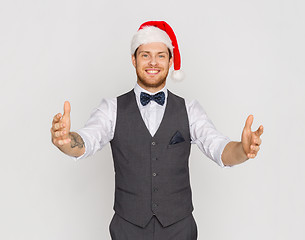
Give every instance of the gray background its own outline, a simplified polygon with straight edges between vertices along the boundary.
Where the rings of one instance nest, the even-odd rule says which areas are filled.
[[[194,215],[198,225],[200,240],[305,239],[304,153],[304,88],[305,21],[303,0],[256,0],[176,1],[172,0],[138,1],[59,0],[41,1],[1,0],[0,5],[0,117],[1,149],[0,186],[0,239],[11,240],[88,240],[109,239],[108,226],[112,216],[114,181],[113,165],[109,145],[93,157],[76,162],[59,151],[51,144],[49,132],[53,115],[62,111],[64,100],[70,100],[72,108],[72,130],[82,127],[94,107],[98,105],[102,97],[114,97],[134,87],[136,77],[130,58],[130,39],[142,22],[149,20],[166,20],[176,31],[182,55],[182,67],[187,76],[183,83],[168,82],[168,88],[188,99],[198,99],[218,129],[233,140],[239,140],[246,118],[250,114],[254,115],[253,131],[263,124],[265,129],[261,151],[256,159],[230,169],[222,169],[206,157],[194,145],[190,160],[191,178],[195,210]]]

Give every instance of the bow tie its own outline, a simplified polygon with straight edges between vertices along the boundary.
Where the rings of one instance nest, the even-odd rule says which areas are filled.
[[[154,95],[150,95],[146,93],[142,92],[141,91],[140,97],[140,101],[143,106],[145,106],[152,100],[163,106],[165,101],[165,94],[164,92],[160,92]]]

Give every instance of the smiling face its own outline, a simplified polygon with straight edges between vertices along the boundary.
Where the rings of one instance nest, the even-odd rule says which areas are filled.
[[[132,62],[136,70],[137,76],[137,83],[143,88],[151,92],[156,92],[162,89],[165,85],[167,76],[170,68],[172,64],[172,58],[170,58],[169,53],[167,46],[163,43],[157,42],[152,43],[144,44],[139,47],[136,52],[136,58],[133,54],[132,58]]]

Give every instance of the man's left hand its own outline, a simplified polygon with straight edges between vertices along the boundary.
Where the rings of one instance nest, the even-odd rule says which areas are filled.
[[[244,151],[248,158],[255,158],[257,154],[260,149],[260,146],[262,141],[260,137],[262,135],[263,131],[263,127],[262,125],[254,132],[251,131],[251,127],[253,122],[253,115],[249,115],[246,121],[246,123],[242,133],[242,137],[241,142],[242,140],[242,146]]]

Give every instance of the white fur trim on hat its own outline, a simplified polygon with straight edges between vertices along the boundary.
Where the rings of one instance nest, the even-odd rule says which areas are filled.
[[[185,76],[184,72],[181,70],[176,70],[172,71],[170,76],[172,80],[177,81],[175,82],[179,82],[183,80],[184,80]]]
[[[138,47],[141,45],[154,42],[161,42],[165,44],[170,50],[173,55],[173,49],[172,42],[167,33],[164,31],[156,27],[152,26],[148,26],[141,29],[133,36],[131,44],[131,54],[133,55]]]

